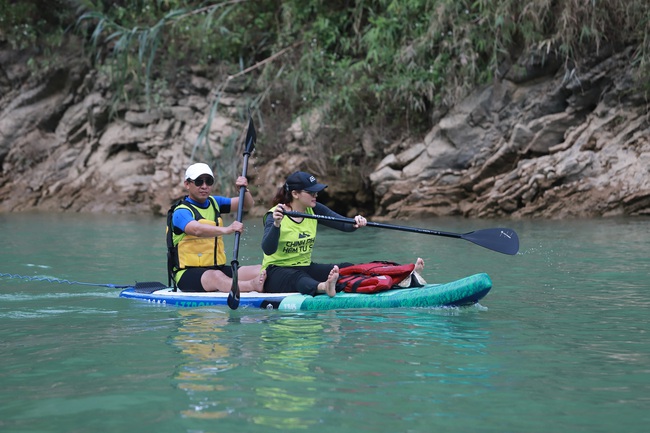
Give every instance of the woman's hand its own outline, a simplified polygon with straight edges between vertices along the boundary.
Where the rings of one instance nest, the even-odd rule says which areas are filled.
[[[367,225],[367,219],[360,215],[358,215],[354,217],[354,219],[356,224],[353,226],[356,228],[362,227]]]
[[[282,204],[278,204],[274,210],[273,212],[274,226],[279,228],[281,226],[281,222],[284,217],[284,208]]]

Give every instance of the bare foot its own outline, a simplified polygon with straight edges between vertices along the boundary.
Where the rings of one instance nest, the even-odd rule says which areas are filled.
[[[339,268],[335,265],[330,272],[327,281],[325,281],[326,286],[325,290],[329,297],[334,297],[336,294],[336,283],[338,279],[339,275]]]
[[[415,263],[415,266],[414,271],[419,273],[422,272],[422,271],[424,267],[424,263],[423,259],[418,257]]]
[[[326,292],[328,296],[333,297],[336,295],[336,283],[338,279],[339,275],[339,268],[335,265],[330,272],[326,281],[322,282],[318,284],[317,292],[320,293]]]

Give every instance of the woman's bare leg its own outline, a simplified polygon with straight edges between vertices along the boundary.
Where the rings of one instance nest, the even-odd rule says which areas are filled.
[[[264,283],[266,279],[266,270],[260,270],[256,275],[254,274],[252,278],[242,281],[243,280],[238,280],[239,287],[241,292],[263,292]],[[244,278],[243,274],[240,278]],[[249,274],[245,276],[250,276]]]
[[[266,271],[261,271],[261,265],[249,265],[243,266],[238,270],[238,281],[241,292],[249,292],[253,291],[258,292],[263,292],[264,283],[266,278]]]
[[[318,284],[317,293],[327,293],[328,296],[333,297],[336,295],[336,283],[338,279],[339,275],[339,268],[335,265],[330,272],[326,281]]]

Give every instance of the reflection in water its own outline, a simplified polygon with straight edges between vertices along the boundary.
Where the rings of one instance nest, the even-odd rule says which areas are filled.
[[[218,342],[220,335],[225,332],[224,327],[227,323],[228,316],[210,315],[210,321],[202,315],[196,315],[197,311],[185,310],[179,310],[179,314],[183,319],[180,327],[174,339],[174,343],[184,354],[188,355],[187,362],[179,367],[176,377],[179,388],[185,391],[192,397],[197,397],[193,407],[182,412],[183,416],[205,419],[217,419],[226,417],[229,413],[215,409],[216,404],[201,396],[210,393],[223,392],[226,388],[221,378],[215,374],[233,367],[229,362],[229,350]]]
[[[296,389],[295,383],[299,383],[301,388],[316,381],[312,365],[318,356],[320,347],[324,344],[323,337],[323,322],[319,320],[312,320],[305,318],[298,318],[286,317],[268,324],[261,337],[262,342],[269,356],[259,362],[259,373],[274,382],[278,382],[278,386],[273,387],[263,386],[255,387],[255,392],[261,399],[263,407],[267,410],[266,415],[253,415],[253,420],[256,424],[285,429],[304,429],[314,424],[313,420],[307,420],[299,415],[312,409],[316,404],[316,398],[293,394],[291,391]]]
[[[309,385],[317,381],[319,352],[322,346],[339,340],[334,320],[312,319],[295,315],[280,317],[260,312],[250,316],[230,317],[227,312],[197,309],[193,310],[178,310],[182,320],[178,332],[173,338],[173,344],[187,355],[187,361],[179,367],[175,378],[178,382],[178,387],[188,393],[192,402],[191,408],[183,411],[183,416],[199,419],[222,419],[233,415],[234,411],[250,412],[249,422],[279,429],[306,429],[315,423],[306,414],[314,408],[317,402]],[[242,330],[241,325],[259,327],[259,338],[237,338],[244,335],[252,335],[250,329]],[[257,398],[242,400],[241,393],[255,394]],[[255,408],[246,408],[246,402],[255,402]]]

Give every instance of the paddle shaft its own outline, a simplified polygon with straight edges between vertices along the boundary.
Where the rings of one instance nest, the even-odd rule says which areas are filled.
[[[239,200],[236,218],[237,222],[242,222],[243,218],[243,211],[246,189],[247,191],[247,187],[241,185],[239,193]],[[239,243],[241,232],[235,232],[235,242],[233,252],[233,261],[238,261],[238,255]],[[246,178],[249,154],[247,152],[244,156],[244,167],[242,171],[242,176]]]
[[[372,227],[382,228],[416,233],[433,235],[457,238],[461,238],[462,235],[454,233],[411,227],[401,226],[367,221],[366,225]],[[353,218],[337,217],[321,215],[313,215],[290,211],[286,211],[285,214],[289,216],[310,218],[315,219],[326,220],[351,224],[356,224],[356,222]]]
[[[238,308],[240,299],[240,293],[238,283],[238,269],[239,265],[238,258],[238,254],[240,239],[240,232],[235,232],[233,254],[233,258],[231,262],[232,276],[232,281],[231,290],[227,302],[229,307],[234,310]],[[243,210],[246,190],[246,186],[240,186],[239,198],[236,221],[242,222],[243,218]],[[242,172],[242,176],[246,177],[249,153],[244,153],[244,163]]]
[[[238,258],[238,253],[241,233],[236,231],[234,240],[233,259],[231,262],[232,280],[231,290],[228,297],[227,302],[228,306],[234,310],[238,308],[240,300],[240,292],[238,284],[238,269],[239,265]],[[242,174],[243,178],[247,176],[248,161],[250,154],[254,151],[256,139],[256,134],[252,118],[249,112],[249,122],[245,145]],[[243,218],[243,214],[245,195],[247,187],[241,185],[239,193],[239,198],[236,221],[242,222]]]
[[[519,248],[519,243],[517,234],[512,229],[499,228],[479,230],[463,234],[420,228],[372,222],[367,222],[367,226],[394,230],[454,238],[462,239],[491,250],[506,254],[513,255],[517,253]],[[351,224],[356,224],[355,220],[351,218],[316,215],[290,211],[286,211],[284,214],[290,216],[333,221]]]

